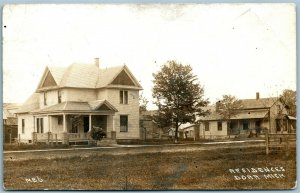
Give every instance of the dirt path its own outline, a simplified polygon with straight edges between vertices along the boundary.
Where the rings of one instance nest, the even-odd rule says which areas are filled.
[[[238,148],[259,147],[263,147],[266,143],[262,140],[257,140],[253,141],[243,141],[221,142],[216,142],[193,144],[186,144],[154,145],[120,145],[109,147],[83,147],[63,149],[34,150],[14,151],[4,151],[3,155],[4,160],[8,160],[15,161],[19,160],[36,159],[45,159],[64,158],[77,156],[84,157],[88,157],[92,155],[99,155],[99,156],[107,154],[110,155],[138,154],[145,153],[170,152],[183,152],[198,151],[219,149],[226,148]]]

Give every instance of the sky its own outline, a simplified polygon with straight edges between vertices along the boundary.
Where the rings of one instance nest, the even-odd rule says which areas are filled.
[[[22,103],[35,91],[46,66],[68,66],[74,62],[93,63],[96,57],[100,58],[100,67],[103,68],[126,64],[144,89],[141,93],[149,100],[148,109],[156,109],[152,102],[153,73],[157,72],[168,60],[175,60],[183,64],[188,64],[192,66],[193,72],[198,78],[200,85],[204,86],[204,96],[214,103],[225,94],[233,95],[240,99],[255,98],[256,92],[262,97],[278,96],[285,89],[296,90],[296,13],[294,4],[129,4],[51,5],[30,5],[6,5],[3,10],[3,102],[13,102]]]

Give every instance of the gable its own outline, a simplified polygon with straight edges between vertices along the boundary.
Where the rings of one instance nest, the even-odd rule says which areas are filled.
[[[122,70],[118,75],[112,82],[111,84],[114,85],[121,85],[136,86],[132,80],[125,71],[126,70]]]
[[[46,87],[57,86],[57,85],[51,73],[50,72],[49,70],[48,72],[42,84],[41,83],[41,88]]]
[[[96,109],[97,110],[101,110],[106,111],[113,110],[106,105],[107,104],[102,104],[101,106]]]

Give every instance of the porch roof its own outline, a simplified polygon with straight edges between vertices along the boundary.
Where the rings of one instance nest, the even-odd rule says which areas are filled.
[[[238,112],[235,116],[231,117],[232,120],[239,119],[247,119],[264,118],[266,115],[267,117],[268,111],[266,110],[261,110],[249,111],[243,110],[245,111]],[[208,121],[221,120],[223,119],[221,115],[215,111],[206,117],[202,117],[198,120],[201,121]]]
[[[63,112],[87,112],[91,113],[104,112],[117,112],[118,110],[111,104],[106,100],[97,100],[99,101],[84,102],[70,101],[64,102],[51,106],[31,112],[31,113],[35,114],[44,113]]]
[[[245,111],[238,113],[238,114],[231,118],[232,119],[248,119],[263,118],[266,116],[267,116],[268,112],[269,111]]]
[[[284,118],[290,120],[296,120],[296,118],[292,116],[290,116],[286,114],[283,114],[279,115],[275,118],[278,119],[283,119]]]

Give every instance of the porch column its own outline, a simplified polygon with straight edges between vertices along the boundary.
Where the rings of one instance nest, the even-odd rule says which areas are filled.
[[[51,116],[47,115],[48,121],[48,132],[51,132],[52,128],[51,130]]]
[[[92,123],[91,114],[89,114],[89,132],[91,132],[92,127]]]
[[[115,124],[114,117],[116,116],[112,115],[112,131],[115,131]]]
[[[110,115],[112,116],[112,126],[111,139],[116,139],[116,135],[115,126],[115,121],[114,120],[115,116],[114,115]]]
[[[34,143],[36,143],[37,139],[36,126],[36,118],[37,117],[33,116],[33,126],[32,141]]]
[[[33,132],[36,132],[36,125],[35,127],[36,123],[35,125],[36,120],[34,115],[33,118]]]
[[[69,138],[67,129],[66,124],[66,114],[63,114],[63,144],[69,144]]]
[[[63,132],[67,132],[66,123],[66,116],[67,115],[63,114]]]

